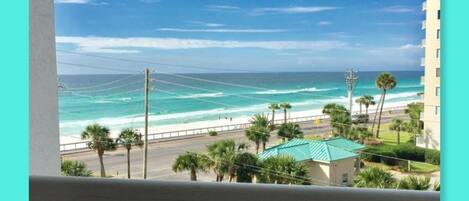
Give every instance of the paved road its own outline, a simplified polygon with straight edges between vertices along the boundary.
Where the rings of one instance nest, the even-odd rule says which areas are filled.
[[[221,133],[217,136],[201,136],[155,143],[149,145],[148,156],[148,178],[152,179],[169,180],[174,180],[187,181],[189,178],[188,173],[174,173],[171,168],[172,163],[178,155],[187,151],[198,152],[205,152],[206,145],[222,139],[232,139],[238,142],[250,142],[246,139],[244,131],[237,131],[225,132]],[[113,177],[122,178],[126,177],[127,171],[126,152],[123,148],[112,152],[106,152],[104,158],[105,167],[107,175],[112,175]],[[83,161],[95,174],[99,174],[99,164],[96,152],[83,152],[81,153],[70,154],[62,156],[65,159]],[[324,135],[330,133],[331,129],[328,122],[324,120],[318,127],[310,121],[299,123],[305,135]],[[143,151],[138,148],[134,148],[131,152],[131,175],[135,178],[141,178]],[[391,114],[387,113],[383,113],[383,123],[390,122],[393,117],[407,118],[407,116],[401,111],[396,111]],[[199,173],[199,180],[208,181],[214,181],[214,176],[210,173]],[[270,145],[276,144],[279,140],[278,136],[273,135],[270,140]]]

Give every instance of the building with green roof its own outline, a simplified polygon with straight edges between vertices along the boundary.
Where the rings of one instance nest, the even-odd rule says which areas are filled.
[[[341,137],[324,140],[316,140],[294,139],[284,143],[268,148],[258,156],[260,159],[264,159],[275,156],[284,155],[288,155],[294,158],[298,162],[304,162],[309,168],[312,183],[320,185],[352,185],[353,179],[359,159],[359,152],[365,148],[365,146]]]

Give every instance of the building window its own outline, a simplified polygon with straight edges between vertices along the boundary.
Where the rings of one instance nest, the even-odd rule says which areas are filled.
[[[436,77],[440,77],[440,68],[436,68]]]
[[[440,18],[440,10],[438,10],[438,21]]]
[[[440,96],[440,87],[436,87],[435,94],[436,96]]]
[[[342,182],[343,184],[347,184],[348,182],[348,173],[344,173],[342,176]]]
[[[440,37],[440,29],[437,29],[437,39],[441,38]]]
[[[435,115],[438,116],[440,115],[440,106],[436,106],[435,109]]]
[[[439,58],[440,56],[440,49],[439,47],[436,51],[436,58]]]

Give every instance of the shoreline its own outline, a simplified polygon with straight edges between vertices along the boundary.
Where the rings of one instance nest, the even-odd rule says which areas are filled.
[[[196,129],[205,128],[210,127],[223,126],[248,123],[252,116],[244,116],[237,117],[232,119],[209,120],[201,121],[179,124],[173,124],[158,126],[149,127],[149,133],[160,133],[183,130]],[[322,108],[320,109],[315,109],[291,112],[287,112],[288,118],[292,118],[303,117],[309,116],[322,115]],[[79,135],[65,135],[60,137],[60,144],[77,143],[85,141],[81,140]],[[414,100],[412,101],[404,101],[388,103],[386,104],[385,108],[401,107],[413,102],[419,102]],[[111,137],[116,138],[121,130],[111,129]],[[281,111],[276,112],[276,116],[275,120],[283,119],[283,112]],[[359,112],[359,108],[358,104],[354,104],[353,112],[355,113]],[[374,113],[375,108],[377,107],[371,106],[369,108],[369,114]],[[143,127],[141,128],[135,128],[143,132]],[[271,115],[269,111],[266,111],[266,115]]]

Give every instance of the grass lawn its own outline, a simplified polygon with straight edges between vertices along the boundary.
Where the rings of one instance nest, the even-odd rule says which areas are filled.
[[[383,145],[375,146],[368,146],[376,149],[388,149],[394,146],[397,146],[397,135],[395,131],[389,130],[390,123],[385,124],[381,125],[380,139],[383,140]],[[427,163],[419,162],[411,162],[411,172],[418,173],[429,173],[440,170],[440,166]],[[381,163],[365,162],[365,165],[369,167],[379,167],[385,169],[391,169],[398,170],[400,169],[406,171],[408,170],[405,168],[400,168],[397,166],[389,166]],[[407,132],[400,132],[400,143],[403,144],[407,143],[411,139],[411,135]]]

